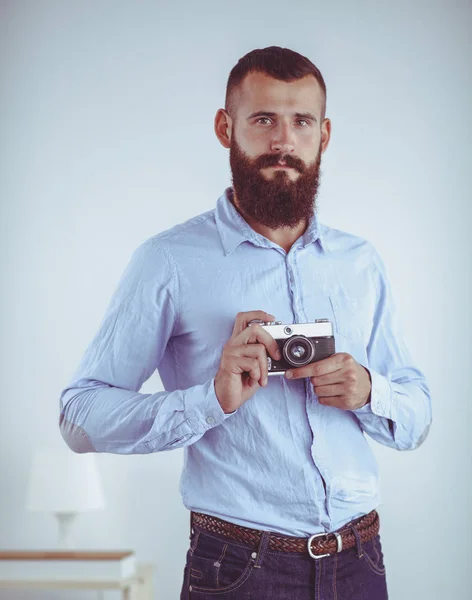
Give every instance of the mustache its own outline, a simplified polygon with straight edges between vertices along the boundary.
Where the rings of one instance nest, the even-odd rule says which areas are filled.
[[[297,157],[291,155],[275,154],[266,154],[257,158],[254,163],[254,166],[260,169],[268,167],[277,166],[281,160],[284,162],[287,167],[291,167],[302,173],[305,169],[303,161]]]

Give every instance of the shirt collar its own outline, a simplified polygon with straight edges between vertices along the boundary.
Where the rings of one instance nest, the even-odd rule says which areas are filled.
[[[229,187],[217,201],[215,216],[217,227],[225,253],[225,255],[229,255],[233,250],[243,242],[248,241],[257,246],[271,248],[279,247],[275,243],[253,230],[243,217],[240,214],[230,200],[234,193],[233,188]],[[317,240],[324,253],[328,250],[324,228],[315,214],[310,220],[309,224],[301,239],[301,247],[305,247]]]

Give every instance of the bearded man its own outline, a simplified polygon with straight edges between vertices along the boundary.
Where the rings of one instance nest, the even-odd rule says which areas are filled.
[[[326,116],[326,86],[320,71],[309,59],[289,49],[272,47],[248,52],[230,72],[224,109],[216,111],[215,136],[229,151],[233,185],[218,199],[215,209],[149,238],[135,250],[101,325],[70,385],[61,394],[60,428],[66,443],[76,452],[149,453],[184,448],[185,460],[179,489],[190,517],[190,543],[183,575],[181,599],[307,600],[314,598],[386,600],[387,584],[380,539],[378,507],[381,503],[377,463],[364,435],[397,450],[415,449],[426,439],[432,419],[430,393],[423,373],[414,364],[402,337],[383,263],[370,241],[323,225],[316,214],[321,158],[330,143],[331,123]],[[292,359],[274,332],[295,330],[301,332]],[[142,395],[138,389],[158,369],[165,391]],[[309,362],[299,361],[307,348],[312,350]],[[274,375],[275,366],[285,365]]]

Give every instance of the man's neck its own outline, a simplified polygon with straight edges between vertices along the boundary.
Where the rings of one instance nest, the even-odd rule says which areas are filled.
[[[260,223],[243,212],[238,205],[235,191],[232,195],[231,200],[234,206],[243,217],[253,230],[282,247],[288,254],[290,249],[296,240],[303,235],[308,225],[305,219],[302,221],[293,228],[285,227],[276,229],[272,229]]]

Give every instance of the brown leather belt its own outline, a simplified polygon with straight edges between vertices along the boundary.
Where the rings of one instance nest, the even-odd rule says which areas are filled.
[[[318,559],[356,546],[356,534],[352,533],[355,528],[362,543],[369,541],[379,533],[380,522],[378,512],[374,510],[369,513],[344,525],[341,529],[334,532],[315,534],[307,538],[294,537],[272,532],[270,533],[268,549],[283,552],[308,552],[312,558]],[[211,533],[215,533],[250,545],[257,548],[264,531],[247,528],[209,515],[191,511],[191,524]]]

